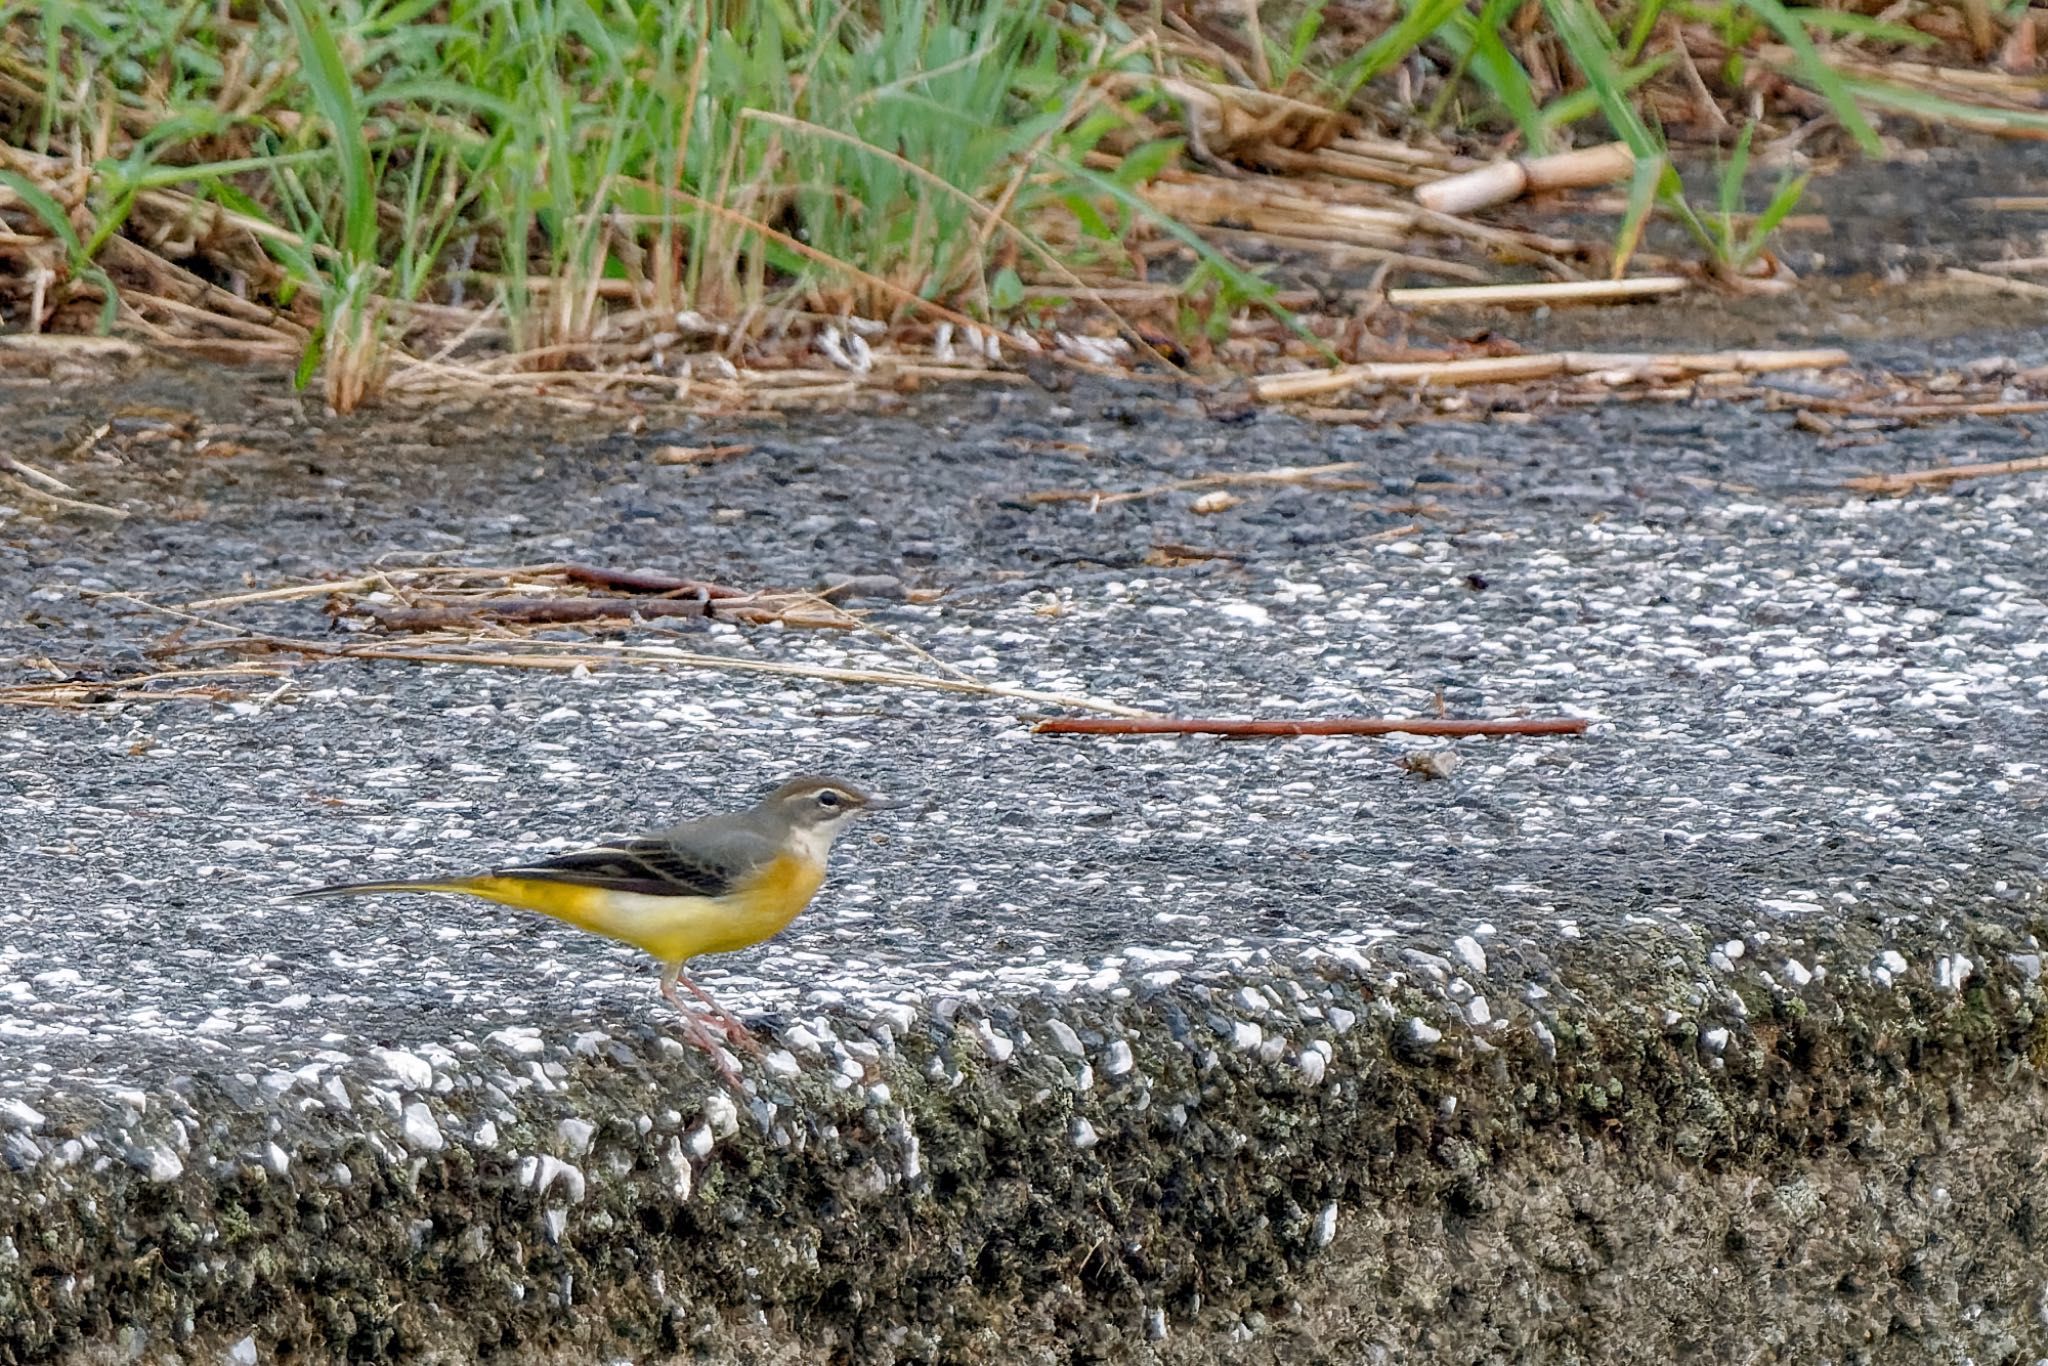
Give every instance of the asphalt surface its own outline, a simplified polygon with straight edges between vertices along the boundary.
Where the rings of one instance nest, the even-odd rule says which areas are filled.
[[[207,507],[194,521],[139,515],[112,532],[15,520],[4,611],[16,658],[124,668],[180,624],[78,590],[138,592],[168,604],[439,553],[477,564],[573,559],[765,586],[810,586],[846,572],[946,590],[933,604],[859,601],[875,624],[973,676],[1186,715],[1563,715],[1592,719],[1586,737],[1462,742],[1451,778],[1424,782],[1395,761],[1439,741],[1034,738],[1001,701],[733,674],[618,670],[585,677],[388,663],[316,667],[274,701],[8,715],[0,750],[14,808],[11,924],[0,960],[15,1055],[91,1084],[141,1085],[197,1048],[287,1065],[332,1032],[398,1046],[490,1026],[659,1017],[649,969],[629,952],[510,912],[444,901],[300,905],[291,889],[337,878],[462,871],[746,802],[796,771],[832,772],[920,804],[855,832],[816,908],[767,948],[702,966],[739,1007],[792,1009],[824,996],[916,1001],[936,992],[1064,990],[1158,961],[1350,948],[1447,950],[1461,936],[1537,965],[1577,938],[1656,930],[1686,945],[1753,939],[1738,973],[1783,975],[1775,942],[1855,921],[1898,930],[1922,974],[1937,915],[2005,915],[2032,895],[2041,872],[2048,654],[2041,479],[1991,480],[1897,501],[1841,491],[1853,473],[2030,448],[2025,422],[1975,423],[1905,434],[1885,449],[1822,450],[1780,414],[1625,407],[1515,427],[1428,427],[1393,436],[1263,417],[1232,426],[1125,397],[1052,399],[1032,391],[950,401],[934,412],[773,428],[705,423],[630,439],[497,441],[435,462],[356,451],[345,424],[294,434],[253,478],[225,460],[176,493]],[[1248,488],[1242,506],[1201,517],[1188,491],[1108,506],[1022,503],[1034,489],[1145,487],[1202,472],[1359,461],[1354,492]],[[684,625],[646,640],[815,665],[918,666],[905,649],[872,635]],[[651,467],[646,450],[673,442],[754,441],[754,453],[701,473]],[[1192,544],[1242,557],[1171,570],[1143,563],[1154,543]],[[319,635],[318,600],[234,619]],[[1814,961],[1805,971],[1869,973],[1871,962]]]
[[[1696,1041],[1710,1063],[1758,1000],[1822,999],[1833,987],[1957,993],[1987,964],[2033,977],[2048,843],[2048,478],[1987,479],[1897,500],[1844,491],[1852,474],[2038,450],[2040,420],[1965,421],[1835,450],[1761,408],[1630,406],[1389,433],[1266,414],[1222,422],[1166,389],[938,394],[882,415],[649,422],[639,433],[480,407],[395,425],[322,419],[264,383],[147,372],[123,383],[122,401],[197,410],[202,425],[157,441],[151,416],[50,472],[133,515],[117,526],[24,504],[0,522],[0,656],[113,675],[148,668],[151,644],[200,631],[105,592],[170,604],[422,558],[485,565],[569,559],[783,588],[866,575],[868,633],[668,624],[631,639],[817,666],[925,667],[909,645],[975,677],[1186,715],[1571,715],[1592,721],[1584,737],[1468,741],[1103,739],[1033,736],[999,700],[742,673],[618,668],[580,675],[380,662],[312,665],[229,703],[9,712],[0,721],[9,892],[0,904],[0,1104],[18,1172],[111,1161],[166,1181],[196,1165],[179,1096],[220,1085],[258,1109],[377,1126],[400,1156],[495,1139],[436,1108],[462,1075],[534,1075],[629,1039],[716,1093],[702,1061],[670,1046],[652,965],[627,950],[521,914],[447,898],[302,904],[292,889],[332,880],[473,870],[746,802],[795,772],[827,772],[916,802],[842,840],[825,891],[786,934],[757,950],[699,963],[698,980],[779,1038],[763,1095],[864,1026],[896,1038],[967,1009],[991,1058],[1009,1056],[1003,1011],[1080,1009],[1209,986],[1239,1048],[1257,1054],[1278,999],[1237,990],[1267,973],[1342,972],[1443,1006],[1396,1026],[1424,1045],[1455,1024],[1481,1039],[1548,1035],[1554,1009],[1628,998],[1638,973],[1691,984]],[[1238,506],[1203,515],[1188,490],[1109,504],[1027,502],[1034,490],[1134,490],[1196,475],[1346,462],[1351,489],[1245,486]],[[107,396],[0,380],[0,409],[31,456]],[[333,630],[315,600],[237,611],[234,621],[300,636]],[[698,470],[656,464],[663,445],[751,444],[750,453]],[[1449,777],[1420,778],[1400,756],[1451,747]],[[1129,1069],[1122,1039],[1090,1035],[1095,1071]],[[1161,543],[1227,554],[1174,568],[1147,562]],[[2000,348],[2038,364],[2036,339]]]

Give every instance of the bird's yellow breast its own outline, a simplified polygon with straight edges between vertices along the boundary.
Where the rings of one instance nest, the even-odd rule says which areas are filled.
[[[732,890],[717,897],[646,895],[524,877],[487,876],[441,887],[545,914],[589,931],[630,943],[666,963],[679,963],[701,954],[733,951],[759,943],[785,928],[816,894],[826,873],[823,861],[785,852],[735,882]]]
[[[821,886],[826,872],[824,861],[784,852],[738,882],[730,899],[735,902],[734,926],[738,939],[696,952],[719,952],[753,945],[781,931],[808,905]]]

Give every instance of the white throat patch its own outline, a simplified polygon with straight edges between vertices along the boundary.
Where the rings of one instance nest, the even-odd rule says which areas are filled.
[[[842,832],[848,820],[843,816],[832,821],[811,825],[798,825],[791,830],[790,843],[793,851],[809,862],[822,863],[837,835]]]

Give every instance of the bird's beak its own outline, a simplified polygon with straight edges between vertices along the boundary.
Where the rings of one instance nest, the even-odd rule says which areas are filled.
[[[865,804],[864,809],[871,812],[889,811],[906,809],[913,804],[909,799],[893,798],[870,797]]]

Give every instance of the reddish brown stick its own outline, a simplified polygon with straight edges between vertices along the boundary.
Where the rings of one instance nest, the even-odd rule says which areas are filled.
[[[567,563],[553,566],[541,566],[527,572],[555,571],[573,581],[637,592],[670,593],[699,593],[712,600],[749,596],[746,590],[692,579],[678,578],[649,572],[621,570],[578,563]]]
[[[1349,718],[1299,720],[1142,718],[1090,717],[1045,719],[1034,726],[1035,733],[1119,735],[1168,734],[1211,734],[1228,736],[1381,735],[1396,733],[1438,736],[1578,734],[1585,730],[1589,722],[1576,718],[1531,718],[1496,720]]]

